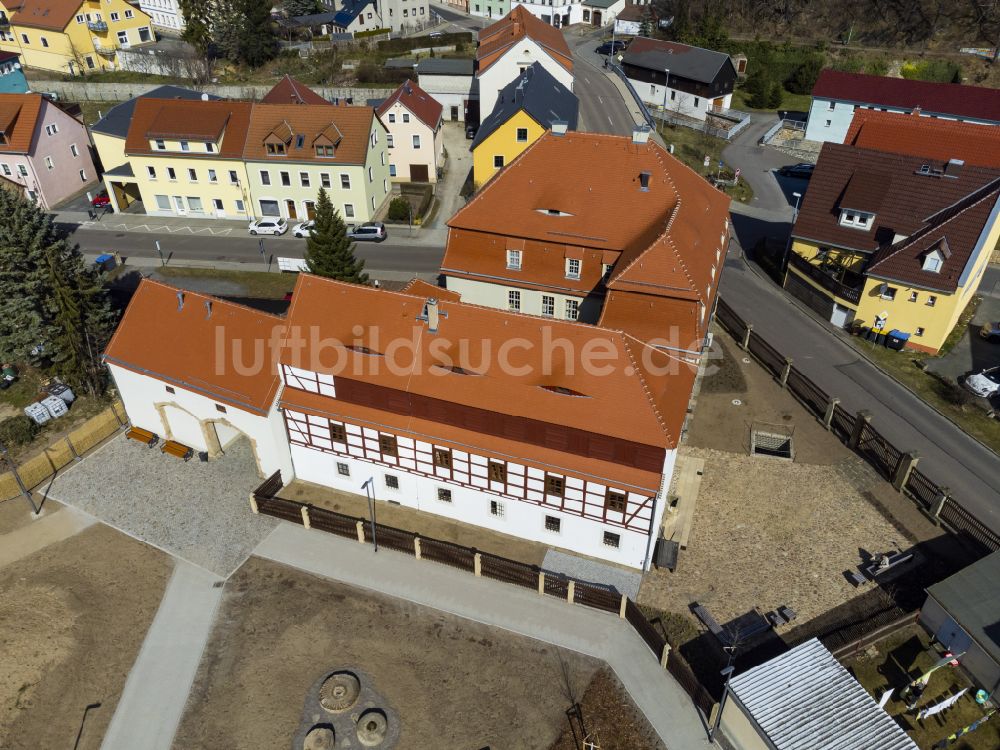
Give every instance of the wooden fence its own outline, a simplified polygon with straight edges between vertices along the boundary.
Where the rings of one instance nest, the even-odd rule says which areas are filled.
[[[834,434],[863,458],[886,480],[894,482],[901,476],[899,489],[937,522],[953,533],[971,542],[985,554],[1000,549],[1000,536],[981,522],[944,488],[937,485],[925,474],[916,469],[907,452],[899,449],[877,431],[866,417],[852,414],[839,405],[839,399],[829,396],[764,339],[720,297],[715,319],[745,350],[780,380],[793,396]]]
[[[708,716],[715,701],[697,679],[690,667],[678,652],[672,653],[667,641],[630,598],[610,588],[549,571],[536,566],[453,543],[422,536],[414,532],[375,523],[375,539],[379,545],[422,559],[426,559],[454,567],[479,577],[486,577],[594,609],[614,614],[627,621],[645,642],[655,657],[685,689],[699,709]],[[262,483],[252,494],[250,501],[252,511],[364,543],[372,543],[371,521],[279,497],[283,482],[279,471]]]
[[[108,408],[91,418],[62,438],[53,442],[40,453],[18,465],[15,469],[6,471],[0,475],[0,502],[14,498],[22,494],[18,479],[24,487],[30,489],[44,482],[61,469],[77,460],[85,453],[122,428],[127,425],[127,417],[121,402],[116,400]],[[6,465],[2,469],[10,469]]]

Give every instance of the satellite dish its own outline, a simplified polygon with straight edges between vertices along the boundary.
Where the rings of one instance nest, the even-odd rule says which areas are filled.
[[[15,62],[13,65],[14,69],[19,70],[20,70],[22,66],[21,65],[19,62]]]
[[[204,101],[208,101],[209,99],[209,95],[206,93],[202,93],[201,96],[201,100]]]

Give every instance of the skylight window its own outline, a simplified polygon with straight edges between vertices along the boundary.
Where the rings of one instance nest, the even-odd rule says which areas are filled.
[[[541,388],[550,392],[566,396],[585,398],[590,397],[578,391],[563,386],[547,385],[541,386]]]

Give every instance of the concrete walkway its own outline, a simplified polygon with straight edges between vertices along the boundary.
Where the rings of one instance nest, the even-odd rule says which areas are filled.
[[[76,534],[95,523],[96,519],[88,514],[70,507],[64,507],[54,512],[43,515],[27,525],[7,534],[0,535],[0,568],[46,547]]]
[[[610,614],[568,604],[514,586],[468,574],[431,561],[420,561],[385,548],[376,553],[370,546],[282,522],[255,550],[256,555],[331,579],[406,600],[602,659],[613,669],[640,710],[670,750],[683,750],[712,747],[696,708],[681,687],[660,666],[642,640],[626,622]]]
[[[203,652],[208,640],[223,591],[220,578],[196,566],[177,560],[162,601],[130,673],[101,747],[106,750],[170,750]]]

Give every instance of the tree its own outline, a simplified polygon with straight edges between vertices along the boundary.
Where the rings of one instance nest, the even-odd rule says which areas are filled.
[[[276,57],[278,50],[278,43],[273,31],[271,16],[271,0],[238,0],[233,3],[239,11],[235,17],[238,27],[236,54],[230,58],[256,68]]]
[[[795,70],[790,78],[786,81],[786,86],[789,91],[798,94],[806,94],[811,93],[824,63],[824,58],[819,54],[807,57]]]
[[[51,217],[22,195],[1,191],[0,196],[0,351],[12,358],[29,360],[52,371],[77,388],[97,393],[104,387],[104,372],[100,357],[117,322],[99,272],[86,264],[77,246],[71,246],[64,235],[55,229]]]
[[[309,15],[318,12],[319,7],[316,0],[284,0],[283,7],[288,16],[293,17]]]
[[[354,254],[354,244],[348,239],[346,226],[339,213],[333,206],[325,189],[320,188],[316,205],[315,222],[307,242],[305,258],[309,272],[316,275],[348,282],[362,284],[367,283],[368,275],[363,272],[364,262],[357,259]]]
[[[213,42],[212,25],[210,20],[213,4],[204,0],[180,0],[179,4],[185,23],[185,28],[181,37],[190,44],[202,55],[207,55],[210,51]]]

